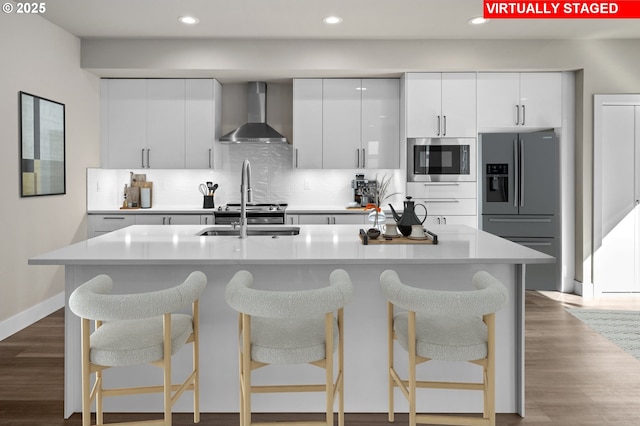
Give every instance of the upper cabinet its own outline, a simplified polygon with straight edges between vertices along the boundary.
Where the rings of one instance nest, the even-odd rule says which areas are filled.
[[[102,168],[213,168],[213,155],[214,143],[218,135],[220,110],[220,86],[217,81],[209,79],[103,79],[101,91],[102,119]]]
[[[558,72],[533,72],[531,73],[478,73],[478,128],[535,129],[562,127],[562,74]]]
[[[476,73],[408,73],[406,77],[407,137],[476,137]]]
[[[295,79],[294,84],[294,106],[293,110],[294,132],[294,167],[302,168],[349,169],[368,168],[399,168],[399,140],[400,130],[399,107],[400,99],[398,79]]]

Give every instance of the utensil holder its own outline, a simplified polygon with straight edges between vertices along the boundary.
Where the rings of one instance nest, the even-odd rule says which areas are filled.
[[[214,196],[212,195],[206,195],[202,197],[204,198],[203,202],[203,208],[207,209],[214,208]]]

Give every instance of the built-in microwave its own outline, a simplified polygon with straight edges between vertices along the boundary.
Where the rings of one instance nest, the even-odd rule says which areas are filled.
[[[476,157],[476,138],[409,138],[407,150],[407,180],[411,182],[419,182],[426,181],[439,182],[462,181],[476,181],[475,169]]]

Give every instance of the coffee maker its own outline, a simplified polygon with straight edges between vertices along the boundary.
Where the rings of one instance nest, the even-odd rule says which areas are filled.
[[[375,203],[375,197],[377,189],[377,181],[365,179],[363,174],[357,174],[355,178],[351,183],[351,187],[353,191],[353,200],[358,206],[363,207],[370,203]]]

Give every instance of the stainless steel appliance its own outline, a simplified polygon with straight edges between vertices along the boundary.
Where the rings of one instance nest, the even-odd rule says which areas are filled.
[[[407,152],[407,181],[412,182],[420,182],[427,181],[439,182],[462,181],[476,181],[475,167],[476,159],[476,138],[409,138]]]
[[[353,200],[358,206],[363,207],[370,203],[375,203],[375,196],[377,189],[377,181],[373,180],[365,179],[363,174],[358,174],[355,179],[353,179],[351,183],[351,187],[353,191]]]
[[[247,224],[285,224],[286,214],[287,203],[247,203],[246,208]],[[240,203],[231,203],[218,207],[214,212],[214,224],[224,224],[229,225],[233,223],[239,223],[240,219],[241,207]]]
[[[526,288],[540,290],[556,290],[560,279],[559,206],[559,150],[557,137],[553,131],[516,134],[512,133],[490,133],[480,135],[482,175],[482,224],[483,230],[556,257],[556,264],[528,265],[526,269]]]

